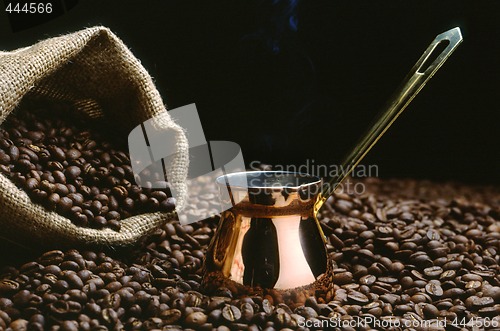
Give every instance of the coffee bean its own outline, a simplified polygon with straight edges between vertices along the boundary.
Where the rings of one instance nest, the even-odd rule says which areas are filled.
[[[117,323],[118,319],[118,317],[116,311],[111,308],[104,308],[101,313],[101,317],[105,323],[105,324],[110,325],[114,325]]]
[[[402,314],[410,312],[413,310],[411,306],[406,304],[402,304],[400,305],[396,305],[394,308],[395,313],[398,314]]]
[[[448,262],[443,265],[443,269],[446,270],[453,270],[460,269],[462,267],[462,263],[459,261],[452,261]]]
[[[359,292],[355,291],[351,291],[347,296],[347,298],[351,301],[356,304],[365,304],[370,301],[369,300],[367,296]]]
[[[287,312],[282,308],[277,308],[275,312],[274,321],[276,326],[280,328],[282,330],[286,330],[286,326],[291,326],[292,319],[289,313]]]
[[[188,327],[192,327],[195,328],[206,323],[207,319],[207,315],[202,312],[193,312],[186,317],[185,322]]]
[[[386,293],[387,294],[383,294],[379,297],[380,299],[381,300],[388,303],[392,305],[396,304],[396,303],[400,298],[400,297],[394,294]]]
[[[499,316],[500,314],[500,305],[497,304],[497,305],[489,307],[485,307],[478,309],[478,313],[483,316],[493,317],[494,316]]]
[[[174,198],[172,197],[168,197],[168,198],[160,202],[160,209],[167,212],[172,211],[175,209],[175,204],[176,202]]]
[[[466,306],[471,309],[477,309],[486,307],[491,306],[495,304],[495,301],[490,297],[482,297],[472,296],[468,298],[465,301]]]
[[[125,210],[132,211],[134,208],[135,204],[133,199],[127,197],[127,198],[124,199],[122,203]],[[150,209],[153,211],[156,209]]]
[[[371,285],[376,281],[376,277],[372,275],[367,275],[360,278],[360,283],[366,285],[370,286]]]
[[[440,235],[439,232],[433,229],[429,229],[431,230],[428,230],[426,235],[429,240],[438,240],[440,239]]]
[[[56,183],[65,184],[66,184],[66,177],[62,171],[56,170],[52,172],[52,176],[53,176]]]
[[[382,235],[382,236],[386,236],[392,234],[393,230],[391,227],[387,226],[379,226],[377,229],[378,233]]]
[[[428,283],[425,287],[426,292],[430,295],[432,296],[439,297],[443,295],[443,290],[439,284],[435,283]]]
[[[424,304],[424,306],[423,310],[424,314],[427,319],[431,319],[436,317],[439,315],[439,311],[434,305],[430,304]]]
[[[496,301],[494,302],[499,302],[500,300],[500,286],[484,286],[482,289],[484,297],[485,296],[493,297],[492,298]]]
[[[78,325],[79,324],[75,321],[64,321],[61,323],[61,327],[60,330],[63,331],[75,331],[79,330]]]
[[[424,281],[427,279],[417,270],[411,270],[410,274],[411,274],[412,277],[416,280],[420,280]]]
[[[491,278],[495,276],[495,273],[493,271],[489,270],[473,270],[472,273],[487,279]]]
[[[352,273],[348,272],[342,272],[333,275],[333,283],[340,285],[343,285],[351,282],[353,278]]]
[[[440,276],[443,272],[443,268],[442,268],[438,266],[433,266],[435,267],[431,267],[424,269],[424,274],[429,277],[432,278],[436,278]]]
[[[443,297],[446,298],[457,298],[461,297],[464,293],[464,290],[459,288],[454,288],[456,287],[452,288],[451,288],[443,292]]]
[[[242,315],[240,310],[238,307],[231,305],[225,305],[222,309],[222,316],[225,320],[229,322],[233,322],[238,320],[240,319]]]
[[[20,157],[22,156],[26,156],[27,159],[34,163],[38,162],[39,160],[38,156],[35,152],[30,149],[26,147],[21,146],[20,148],[19,146]]]
[[[16,167],[16,170],[23,172],[28,172],[36,169],[36,167],[30,160],[26,159],[21,159],[21,158],[15,163]],[[9,173],[11,177],[15,176],[11,173]]]
[[[441,281],[445,281],[449,280],[454,279],[456,275],[456,271],[454,270],[447,270],[443,272],[439,277]]]
[[[262,310],[266,315],[270,315],[273,311],[273,309],[272,305],[267,298],[262,301],[261,307],[262,305]]]
[[[241,314],[242,315],[241,320],[246,322],[250,322],[251,321],[254,314],[254,309],[251,303],[243,303],[240,308]]]
[[[64,260],[64,254],[62,251],[58,250],[52,250],[54,251],[49,251],[43,254],[38,260],[42,265],[47,266],[52,265],[56,265],[60,263]]]
[[[11,161],[15,161],[14,162],[18,160],[20,155],[20,151],[18,147],[14,145],[11,145],[6,148],[7,151],[9,151],[5,154],[9,155]]]
[[[4,165],[8,165],[10,164],[12,160],[10,156],[5,152],[2,150],[0,150],[0,164]]]
[[[332,244],[332,245],[338,249],[342,249],[344,246],[344,245],[343,241],[338,238],[335,234],[331,234],[329,237]]]
[[[27,133],[27,137],[31,140],[36,143],[41,141],[45,138],[45,134],[43,132],[39,131],[28,131]]]
[[[31,297],[31,293],[29,291],[25,290],[21,290],[12,297],[12,300],[13,304],[24,308],[26,306],[27,306],[30,301]]]
[[[74,180],[81,175],[81,169],[77,166],[69,166],[65,171],[67,178]]]
[[[59,194],[55,193],[53,193],[48,196],[48,203],[47,205],[50,210],[55,210],[56,206],[58,205],[60,201],[60,197]]]
[[[439,247],[437,248],[431,249],[428,253],[431,258],[435,259],[446,256],[448,252],[448,249],[444,247]]]
[[[0,281],[0,293],[7,293],[15,291],[19,288],[19,283],[12,280],[7,279],[3,279],[1,280]]]
[[[64,214],[68,213],[70,210],[73,204],[73,202],[70,198],[66,197],[61,197],[57,204],[57,209],[59,213]]]
[[[73,148],[66,151],[65,155],[67,160],[72,161],[70,160],[75,160],[81,157],[81,152],[77,149]],[[76,145],[75,147],[77,147]]]
[[[471,229],[466,232],[465,235],[468,238],[479,238],[482,234],[482,232],[480,230],[476,229]]]
[[[13,321],[12,321],[9,326],[9,329],[15,331],[20,331],[27,330],[28,322],[27,320],[23,319],[17,319]]]
[[[221,309],[215,309],[209,312],[207,319],[209,322],[216,323],[220,321],[222,317],[222,313]],[[265,317],[262,319],[265,320]],[[255,316],[254,314],[254,318],[255,320]]]

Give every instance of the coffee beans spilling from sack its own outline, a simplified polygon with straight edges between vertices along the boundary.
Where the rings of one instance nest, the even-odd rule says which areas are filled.
[[[83,227],[120,229],[120,219],[143,213],[160,211],[169,212],[175,209],[175,201],[168,190],[142,188],[135,183],[126,145],[111,141],[112,133],[109,126],[101,125],[92,122],[87,118],[79,117],[70,109],[61,109],[60,105],[48,105],[41,109],[25,105],[9,116],[0,129],[0,171],[6,175],[19,187],[25,190],[33,200],[39,202],[48,209],[67,217],[75,224]]]
[[[0,329],[59,330],[291,330],[462,330],[469,329],[500,330],[500,191],[496,189],[412,181],[389,181],[365,180],[367,192],[360,196],[342,193],[329,200],[321,213],[321,226],[328,239],[327,248],[334,265],[334,298],[328,302],[320,297],[297,298],[296,302],[281,302],[280,297],[271,291],[263,296],[236,297],[226,288],[220,288],[209,296],[200,288],[202,260],[215,230],[217,218],[184,226],[171,220],[132,250],[115,252],[69,250],[41,252],[38,258],[0,269]]]

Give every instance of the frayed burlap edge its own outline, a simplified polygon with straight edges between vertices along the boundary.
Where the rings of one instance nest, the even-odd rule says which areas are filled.
[[[80,245],[84,244],[109,246],[133,244],[144,235],[152,231],[167,220],[172,218],[172,214],[162,213],[149,213],[130,217],[121,221],[121,231],[114,231],[110,229],[104,229],[100,230],[76,226],[68,219],[54,212],[49,212],[42,206],[32,202],[26,193],[18,188],[5,176],[0,174],[0,187],[2,191],[2,197],[0,201],[0,209],[2,213],[2,234],[17,232],[21,234],[29,233],[30,239],[43,245],[50,246],[61,244],[68,245]]]

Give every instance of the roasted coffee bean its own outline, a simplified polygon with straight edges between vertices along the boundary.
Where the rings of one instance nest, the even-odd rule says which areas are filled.
[[[478,309],[478,313],[482,316],[486,316],[490,317],[499,316],[500,314],[500,305],[497,304],[497,305],[489,307],[486,307]]]
[[[429,267],[425,269],[424,270],[424,274],[429,277],[432,278],[436,278],[440,276],[443,272],[443,268],[442,268],[438,266],[433,266],[435,267]]]
[[[28,172],[36,169],[36,167],[30,160],[26,159],[21,159],[21,158],[15,163],[16,167],[16,170],[21,172],[17,172],[18,175],[22,172]],[[10,178],[14,177],[14,174],[12,172],[7,173],[12,177]]]
[[[471,296],[465,300],[465,305],[470,309],[472,309],[477,310],[477,309],[486,307],[494,305],[495,303],[494,299],[490,297],[483,297]]]
[[[68,150],[67,150],[65,154],[66,158],[68,161],[75,160],[81,157],[81,152],[77,149],[73,148]],[[77,147],[76,145],[75,147]]]
[[[439,297],[443,295],[443,290],[439,284],[430,282],[432,283],[428,283],[425,287],[426,292],[430,295],[432,296]]]
[[[376,277],[373,275],[367,275],[360,278],[360,283],[366,285],[370,286],[371,285],[376,281]]]
[[[242,315],[240,310],[238,307],[231,305],[225,305],[222,309],[222,316],[225,320],[229,322],[233,322],[238,320],[240,319]]]
[[[52,172],[52,176],[53,176],[56,183],[65,184],[66,184],[66,177],[63,173],[62,171],[56,170]]]
[[[56,208],[57,205],[58,207],[60,200],[60,195],[56,193],[53,193],[48,196],[48,201],[47,205],[50,210],[55,210]]]
[[[221,309],[215,309],[209,312],[207,319],[209,322],[216,323],[218,324],[222,317],[222,313]],[[265,317],[264,318],[263,316],[262,321],[265,321]],[[258,315],[254,315],[254,319]],[[263,312],[262,314],[264,314]]]
[[[15,331],[20,331],[27,330],[28,322],[27,320],[23,319],[17,319],[13,321],[12,321],[9,326],[9,329]]]
[[[69,212],[70,211],[73,204],[73,202],[70,198],[66,197],[62,197],[58,202],[56,208],[57,206],[57,211],[62,214],[65,214]]]
[[[242,321],[249,322],[251,321],[254,314],[254,308],[251,303],[246,302],[248,303],[243,303],[240,308],[242,317],[241,318]]]
[[[455,278],[456,274],[457,273],[453,270],[447,270],[443,272],[439,277],[441,281],[445,281],[450,280]]]
[[[118,320],[118,316],[116,311],[110,308],[104,308],[101,313],[101,317],[105,323],[106,324],[111,326],[116,324]]]
[[[446,270],[453,270],[460,269],[462,267],[462,263],[459,261],[452,261],[448,262],[443,265],[443,269]]]
[[[10,164],[12,160],[10,156],[5,152],[2,150],[0,150],[0,164],[4,165],[8,165]]]
[[[175,208],[175,204],[176,202],[174,198],[172,197],[168,197],[168,198],[160,202],[160,209],[163,211],[173,211]]]
[[[27,137],[35,143],[38,142],[42,141],[45,137],[45,135],[43,132],[39,131],[28,131],[27,133]]]
[[[11,161],[15,161],[14,162],[18,160],[20,155],[20,151],[18,147],[14,145],[12,145],[7,148],[6,147],[6,151],[8,151],[7,155],[9,155]]]
[[[73,180],[80,176],[81,174],[81,170],[79,167],[75,166],[69,166],[65,171],[66,176],[70,179]]]
[[[333,275],[333,283],[338,285],[342,285],[350,283],[352,281],[353,277],[352,273],[348,272],[342,272]]]
[[[351,291],[347,296],[347,298],[353,302],[355,304],[365,304],[369,302],[369,300],[367,296],[359,292],[355,291]]]
[[[186,316],[185,320],[186,326],[191,327],[196,329],[198,327],[206,323],[207,321],[207,316],[205,313],[201,312],[194,312]]]
[[[262,299],[262,305],[261,303],[262,310],[265,314],[269,315],[273,312],[273,308],[271,303],[270,303],[268,299],[264,299],[263,301]]]
[[[56,265],[60,263],[64,260],[64,254],[62,251],[56,250],[52,250],[54,251],[49,251],[43,254],[38,260],[42,265],[47,266],[52,265]]]
[[[38,155],[32,150],[26,147],[21,146],[20,148],[19,146],[20,156],[20,157],[24,155],[25,157],[26,155],[27,159],[34,163],[38,162],[39,160]]]
[[[420,254],[417,256],[414,255],[419,253],[415,253],[410,256],[410,258],[414,264],[422,268],[429,268],[433,266],[433,261],[425,254]]]
[[[442,298],[459,298],[464,295],[464,290],[459,288],[453,287],[443,292]]]
[[[393,233],[393,229],[391,227],[387,226],[379,226],[377,229],[378,233],[383,236],[387,236]]]
[[[7,279],[4,279],[0,280],[0,293],[7,293],[15,291],[19,288],[19,283],[16,282],[12,280]]]

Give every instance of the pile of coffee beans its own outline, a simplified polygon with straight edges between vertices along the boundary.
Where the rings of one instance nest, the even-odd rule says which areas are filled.
[[[329,200],[321,212],[321,225],[328,239],[327,249],[334,265],[334,298],[327,302],[320,298],[310,297],[298,304],[281,302],[278,295],[235,297],[226,287],[207,297],[200,286],[203,257],[216,228],[217,218],[182,226],[176,221],[169,222],[131,249],[124,251],[83,251],[73,250],[40,252],[38,257],[0,268],[0,329],[15,330],[288,330],[472,330],[475,323],[477,330],[500,330],[500,190],[491,188],[474,188],[460,185],[400,180],[385,181],[365,180],[366,193],[359,195],[339,193]]]
[[[52,104],[40,109],[25,104],[9,116],[0,129],[0,172],[6,175],[21,188],[25,190],[32,199],[49,209],[67,217],[77,225],[85,227],[120,229],[120,220],[141,213],[162,211],[167,212],[174,211],[175,201],[168,190],[151,189],[151,182],[145,184],[146,189],[136,185],[126,146],[112,141],[109,127],[97,125],[89,119],[77,115],[72,108]]]

